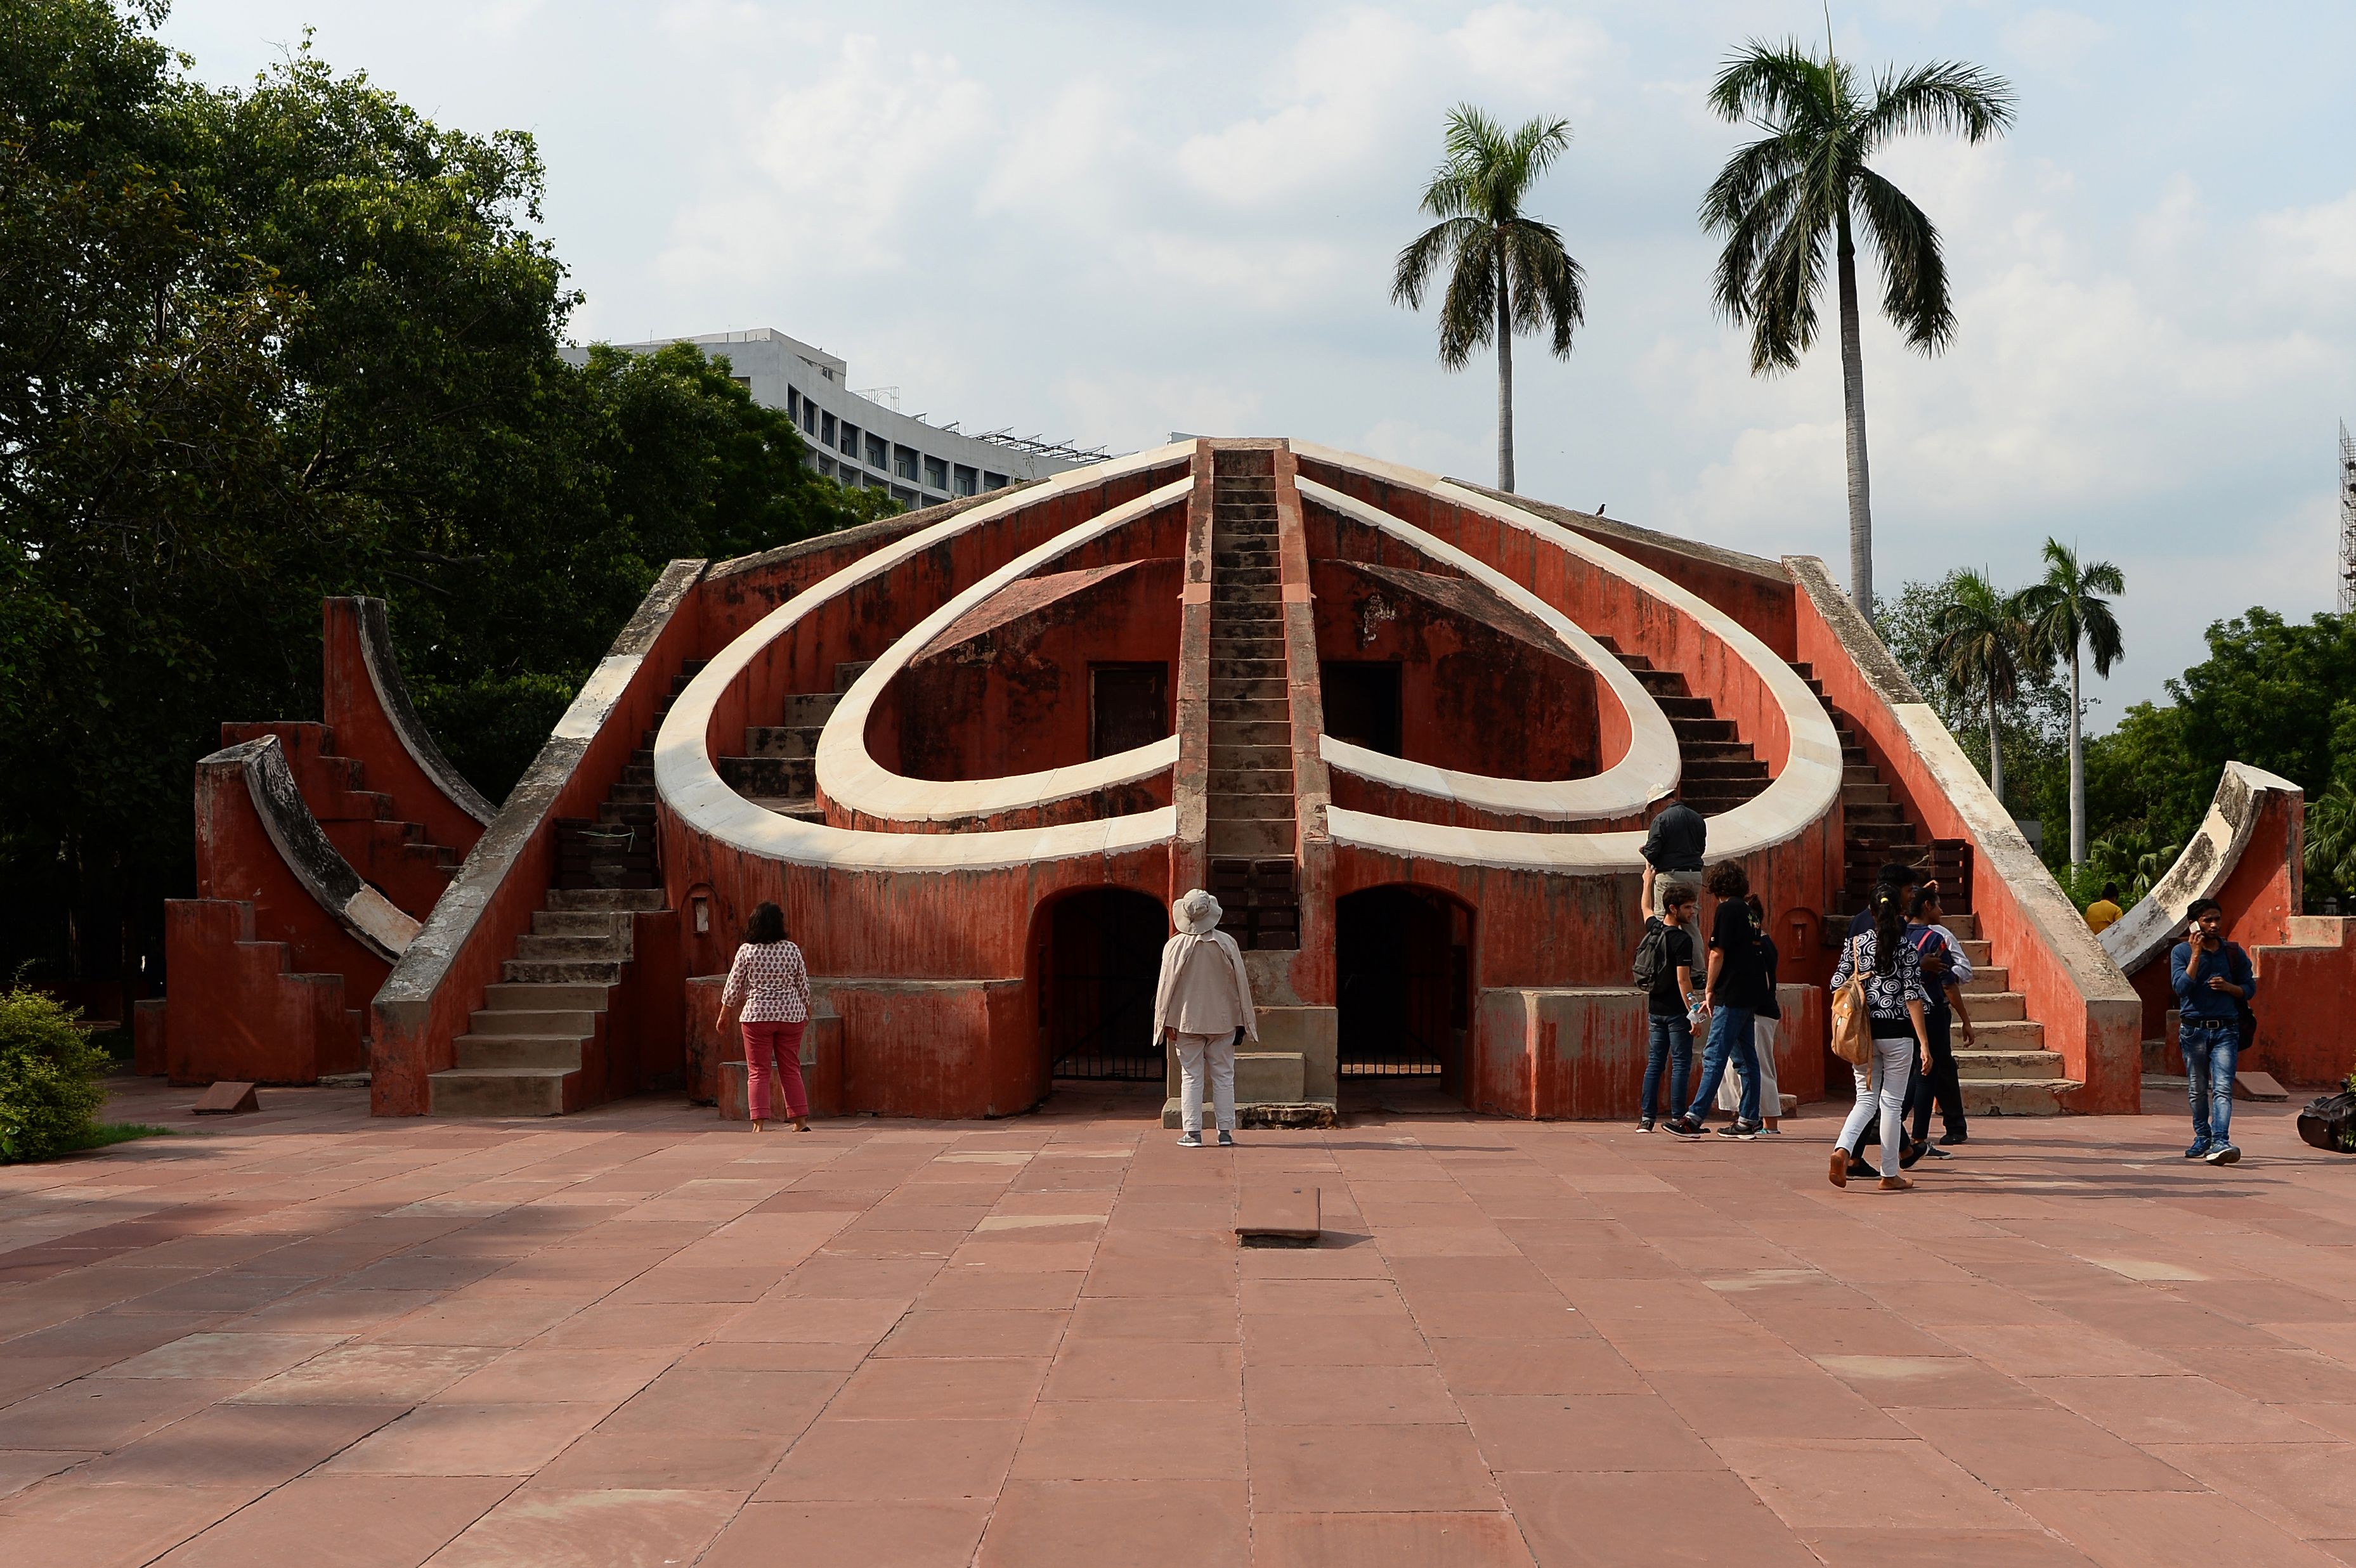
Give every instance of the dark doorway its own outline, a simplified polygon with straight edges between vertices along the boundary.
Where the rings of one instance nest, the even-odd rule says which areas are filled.
[[[1461,1093],[1462,1033],[1469,1025],[1471,913],[1465,907],[1440,894],[1394,885],[1345,895],[1335,902],[1339,1070],[1343,1078],[1423,1078],[1452,1093]]]
[[[1327,661],[1320,664],[1325,732],[1341,740],[1386,755],[1403,756],[1401,665],[1395,661]]]
[[[1151,1018],[1161,951],[1169,932],[1168,915],[1157,900],[1126,890],[1101,889],[1067,895],[1048,910],[1039,960],[1041,1029],[1053,1078],[1160,1081],[1163,1072],[1162,1051],[1152,1036]]]
[[[1172,733],[1168,664],[1162,663],[1091,664],[1090,668],[1090,759],[1098,759],[1150,744]]]

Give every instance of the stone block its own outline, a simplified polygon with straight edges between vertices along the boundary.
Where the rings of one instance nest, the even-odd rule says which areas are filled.
[[[1241,1244],[1312,1244],[1318,1238],[1322,1226],[1321,1190],[1314,1185],[1259,1181],[1246,1184],[1239,1197],[1235,1230]]]
[[[2235,1073],[2235,1098],[2262,1102],[2283,1102],[2288,1099],[2288,1092],[2269,1074],[2261,1071],[2245,1071]]]
[[[197,1115],[226,1115],[255,1112],[259,1109],[255,1085],[250,1082],[224,1080],[214,1083],[200,1094],[190,1109]]]

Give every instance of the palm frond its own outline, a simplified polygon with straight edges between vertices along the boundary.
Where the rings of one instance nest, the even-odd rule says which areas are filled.
[[[1494,340],[1496,311],[1496,232],[1488,226],[1474,224],[1455,251],[1454,264],[1440,304],[1439,356],[1443,366],[1451,370],[1462,368],[1476,349],[1486,347]]]
[[[1391,299],[1396,303],[1419,310],[1433,276],[1461,250],[1470,235],[1480,230],[1480,223],[1467,216],[1442,221],[1423,232],[1399,253],[1395,265]]]
[[[2012,123],[2017,101],[2008,80],[1982,68],[1959,61],[1936,61],[1901,72],[1883,71],[1876,80],[1872,101],[1858,123],[1860,156],[1890,137],[1912,132],[1955,133],[1975,144],[2002,132]]]
[[[1856,206],[1879,258],[1884,282],[1883,312],[1901,330],[1909,346],[1926,353],[1937,353],[1952,340],[1955,327],[1937,228],[1922,209],[1887,179],[1862,167],[1855,175]]]
[[[1840,82],[1836,69],[1818,59],[1793,39],[1777,46],[1754,37],[1727,60],[1708,94],[1711,108],[1730,123],[1751,118],[1781,128],[1822,130],[1840,119]]]
[[[1513,327],[1518,333],[1546,333],[1549,337],[1549,350],[1560,358],[1571,353],[1574,329],[1584,323],[1584,272],[1580,264],[1568,254],[1558,230],[1537,220],[1521,218],[1502,228],[1500,239],[1512,293]]]

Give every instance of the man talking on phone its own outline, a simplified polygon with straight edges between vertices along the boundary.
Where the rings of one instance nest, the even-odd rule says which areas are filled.
[[[2242,1006],[2255,991],[2253,965],[2242,946],[2224,939],[2222,910],[2215,900],[2202,899],[2191,903],[2187,939],[2173,948],[2170,964],[2173,989],[2179,1004],[2181,1049],[2186,1068],[2194,1139],[2184,1157],[2217,1166],[2234,1164],[2242,1154],[2229,1139],[2237,1057],[2244,1043],[2241,1038]]]

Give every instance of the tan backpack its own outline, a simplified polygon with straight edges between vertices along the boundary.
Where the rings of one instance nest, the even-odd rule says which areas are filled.
[[[1830,1004],[1831,1047],[1837,1055],[1853,1066],[1865,1066],[1873,1060],[1873,1037],[1865,980],[1873,973],[1870,967],[1858,964],[1858,937],[1850,937],[1852,977],[1833,992]]]

